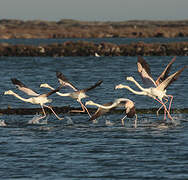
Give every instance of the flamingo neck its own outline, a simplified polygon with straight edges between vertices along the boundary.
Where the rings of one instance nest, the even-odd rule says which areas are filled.
[[[64,93],[56,92],[56,94],[58,94],[60,96],[70,96],[70,93]]]
[[[55,90],[53,87],[48,84],[48,87],[46,87],[52,90]]]
[[[56,94],[58,94],[60,96],[70,96],[70,93],[64,93],[56,92]],[[52,90],[55,90],[53,87],[48,84],[49,85],[45,88],[48,88]]]
[[[124,88],[128,89],[130,91],[135,94],[140,95],[146,95],[145,89],[144,91],[136,91],[129,87],[130,86],[125,86]]]
[[[12,94],[12,95],[23,101],[27,102],[31,102],[31,98],[29,98],[27,99],[22,97],[15,93]]]
[[[110,109],[114,107],[113,104],[108,106],[101,105],[93,102],[92,105],[96,106],[100,108],[106,109]]]
[[[133,78],[132,82],[136,83],[135,84],[140,90],[145,91],[145,89]]]

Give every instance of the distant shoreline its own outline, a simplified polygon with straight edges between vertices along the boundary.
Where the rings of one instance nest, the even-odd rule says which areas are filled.
[[[81,38],[79,39],[86,38],[153,38],[151,37],[162,38],[188,37],[188,20],[170,21],[136,21],[105,22],[95,21],[80,21],[68,19],[63,19],[59,21],[45,21],[39,20],[27,21],[8,19],[0,19],[0,39],[44,39]],[[48,56],[52,57],[73,56],[95,56],[96,53],[101,56],[135,56],[139,55],[148,56],[188,56],[188,42],[155,43],[150,43],[138,42],[127,44],[117,44],[106,42],[96,43],[92,42],[80,41],[76,42],[68,41],[67,42],[42,45],[33,45],[19,44],[13,45],[6,43],[0,43],[0,56]]]
[[[0,19],[0,39],[11,39],[20,38],[18,39],[43,38],[109,38],[117,37],[128,38],[133,38],[164,37],[168,38],[181,37],[188,37],[188,20],[168,21],[155,21],[145,20],[123,21],[116,22],[114,21],[105,21],[107,22],[99,21],[81,21],[69,19],[63,19],[59,21],[50,21],[36,20],[28,21],[9,19]]]

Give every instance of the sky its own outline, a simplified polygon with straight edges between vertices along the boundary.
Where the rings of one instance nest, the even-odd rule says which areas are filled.
[[[58,21],[62,19],[72,19],[86,21],[114,21],[137,20],[183,20],[188,19],[188,0],[0,0],[0,19],[9,19],[32,20],[41,20]]]

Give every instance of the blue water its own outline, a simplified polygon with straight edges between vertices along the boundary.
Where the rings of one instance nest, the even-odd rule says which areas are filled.
[[[176,38],[73,38],[55,39],[0,39],[0,43],[2,43],[19,44],[37,45],[44,44],[59,43],[63,43],[67,41],[71,41],[75,42],[80,41],[85,41],[97,43],[105,42],[109,42],[117,44],[127,44],[139,42],[141,41],[147,43],[161,43],[178,42],[182,42],[182,41],[186,42],[188,41],[188,37],[178,37]]]
[[[178,124],[166,125],[160,124],[163,119],[163,114],[158,117],[154,114],[138,114],[138,127],[134,129],[134,119],[125,119],[125,126],[121,125],[122,114],[110,114],[103,117],[99,118],[97,123],[88,122],[88,114],[61,114],[58,115],[65,118],[62,121],[58,120],[52,115],[47,116],[47,124],[40,124],[32,125],[27,123],[32,119],[34,115],[1,115],[0,120],[5,122],[8,126],[0,127],[0,178],[5,179],[94,179],[178,179],[188,179],[188,114],[171,114]],[[46,58],[36,57],[0,57],[0,63],[1,91],[0,102],[1,108],[20,108],[40,107],[38,106],[23,102],[10,95],[4,96],[3,92],[10,89],[24,97],[28,97],[13,86],[10,79],[14,77],[19,79],[29,87],[40,93],[49,91],[43,88],[39,88],[40,84],[46,82],[55,87],[59,85],[55,75],[56,70],[63,72],[73,84],[79,88],[86,88],[102,78],[103,84],[92,91],[88,92],[89,98],[82,100],[85,102],[90,99],[99,103],[105,103],[116,98],[123,97],[128,98],[134,101],[136,108],[152,108],[160,106],[150,98],[135,95],[124,89],[120,90],[114,90],[115,85],[120,83],[127,84],[136,90],[134,84],[125,80],[125,76],[133,76],[142,84],[141,79],[137,72],[137,57],[121,57],[70,57],[54,58],[50,57]],[[188,80],[187,82],[188,72],[186,69],[177,81],[172,84],[168,89],[168,94],[174,95],[172,108],[187,108],[188,101],[187,96]],[[150,66],[154,80],[173,57],[158,57],[145,57]],[[52,106],[62,106],[69,105],[75,107],[80,107],[78,103],[68,97],[64,98],[54,94],[50,97],[53,99]],[[187,57],[177,57],[177,58],[171,70],[172,73],[179,69],[188,62]],[[62,91],[67,91],[70,89],[65,89]]]

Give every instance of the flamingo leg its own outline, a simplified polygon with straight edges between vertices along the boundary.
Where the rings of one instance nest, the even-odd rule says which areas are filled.
[[[121,120],[122,125],[124,126],[125,125],[124,120],[127,116],[126,114]]]
[[[135,116],[134,127],[137,128],[137,114],[135,114]],[[126,114],[121,120],[123,127],[125,125],[124,120],[127,116]]]
[[[166,120],[166,112],[164,108],[164,120]]]
[[[62,120],[64,118],[60,118],[55,112],[52,108],[52,107],[45,105],[44,106],[48,108],[52,111],[52,113],[58,118],[56,119]]]
[[[135,114],[135,118],[134,127],[137,128],[137,114]]]
[[[159,103],[163,105],[164,108],[167,113],[169,118],[172,120],[173,120],[173,119],[170,114],[166,107],[166,105],[161,101],[156,98],[154,98],[155,100],[159,102]],[[164,119],[165,121],[166,118],[166,113]]]
[[[46,114],[42,105],[41,106],[42,110],[44,115],[34,120],[32,120],[32,124],[36,124],[39,120],[45,118],[46,116]]]
[[[166,120],[166,112],[170,113],[167,111],[166,105],[161,101],[156,98],[154,99],[159,102],[161,105],[162,103],[162,107],[164,107],[164,120]]]
[[[71,110],[71,112],[85,112],[85,110],[88,114],[90,118],[91,116],[87,108],[83,105],[81,101],[77,101],[81,104],[82,110]]]
[[[159,116],[159,112],[160,110],[163,106],[162,104],[161,107],[157,110],[156,114],[158,115],[156,116]],[[168,101],[168,99],[166,97],[165,100],[164,105],[165,103],[165,106]],[[165,110],[164,111],[166,114]]]
[[[164,108],[164,120],[166,120],[166,112]],[[166,100],[164,104],[165,104],[165,106],[168,101],[168,99],[167,98],[163,98]],[[170,114],[170,113],[169,112],[169,114]]]
[[[173,96],[172,95],[168,95],[171,99],[169,105],[168,111],[170,112],[172,102],[173,98]]]

